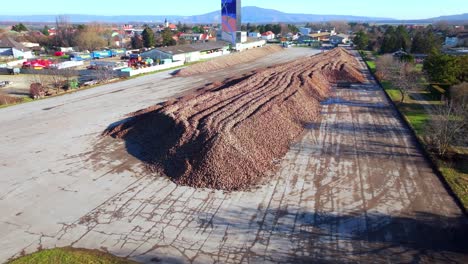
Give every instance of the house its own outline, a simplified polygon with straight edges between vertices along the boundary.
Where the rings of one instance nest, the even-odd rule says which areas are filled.
[[[445,46],[447,47],[468,46],[468,32],[463,32],[456,35],[448,36],[447,36],[445,40]]]
[[[261,34],[261,38],[265,40],[271,40],[275,39],[275,35],[272,31],[268,31],[266,32],[265,32]]]
[[[319,41],[329,41],[331,34],[332,33],[326,32],[318,32],[320,33],[309,34],[312,40]]]
[[[204,34],[198,33],[182,33],[181,35],[180,33],[179,39],[181,38],[186,40],[188,41],[192,41],[194,42],[202,40]]]
[[[299,34],[287,33],[286,35],[286,39],[287,38],[291,40],[295,41],[299,39]]]
[[[25,42],[21,42],[21,44],[27,48],[31,48],[30,49],[37,47],[40,47],[40,44],[39,43]]]
[[[0,56],[3,57],[11,57],[19,59],[26,59],[33,58],[33,54],[31,50],[23,45],[17,42],[11,38],[6,36],[2,37],[4,38],[0,38]]]
[[[392,54],[394,56],[392,57],[400,58],[404,56],[407,56],[410,55],[406,52],[402,50],[398,50],[400,51],[397,51]]]
[[[176,31],[177,30],[177,26],[174,24],[170,24],[166,27],[168,28],[172,31]]]
[[[304,35],[306,36],[299,36],[298,40],[297,38],[297,43],[299,44],[306,45],[317,48],[321,47],[321,45],[320,41],[316,40],[314,40],[308,35]]]
[[[300,29],[299,27],[299,32],[303,35],[309,35],[311,33],[311,29],[310,28],[302,27]]]
[[[51,28],[47,30],[49,35],[50,36],[54,36],[58,33],[57,32],[56,28]]]
[[[459,40],[457,36],[447,36],[445,40],[445,46],[450,47],[454,47],[458,45],[458,42]]]
[[[341,44],[345,44],[349,42],[349,35],[343,34],[338,34],[336,35],[330,36],[330,38],[329,39],[331,44],[336,45]]]
[[[249,32],[248,35],[249,38],[261,38],[262,36],[260,33],[256,32]]]

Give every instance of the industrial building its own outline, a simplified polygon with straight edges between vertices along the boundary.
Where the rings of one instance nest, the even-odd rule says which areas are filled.
[[[203,59],[207,59],[228,54],[230,53],[230,43],[223,41],[214,41],[212,42],[207,42],[191,44],[174,46],[163,47],[154,49],[148,52],[142,53],[142,57],[147,58],[147,57],[151,58],[156,61],[162,61],[166,60],[177,61],[183,61],[186,63],[198,61]]]

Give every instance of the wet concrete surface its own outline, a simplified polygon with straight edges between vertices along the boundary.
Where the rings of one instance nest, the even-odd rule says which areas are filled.
[[[374,83],[335,89],[331,98],[322,104],[322,117],[319,123],[309,124],[304,135],[278,164],[278,172],[262,185],[248,192],[226,192],[177,186],[165,177],[147,174],[138,159],[128,154],[123,142],[99,136],[107,126],[124,118],[125,114],[148,106],[211,81],[214,76],[169,79],[166,72],[65,96],[0,110],[2,133],[0,140],[0,225],[0,261],[42,248],[69,246],[98,249],[146,263],[430,263],[467,263],[467,220],[431,169],[380,88]],[[292,57],[299,50],[291,49],[282,58]],[[279,61],[273,58],[265,58],[263,66]],[[221,78],[234,72],[225,70],[219,73]],[[249,66],[237,71],[253,69]]]

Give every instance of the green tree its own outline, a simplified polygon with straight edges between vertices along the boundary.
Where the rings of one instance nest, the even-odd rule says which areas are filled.
[[[81,25],[77,25],[76,27],[79,31],[83,31],[86,30],[87,26],[83,24],[79,24]]]
[[[49,36],[49,30],[50,28],[46,25],[45,25],[41,32],[46,36]]]
[[[288,28],[291,33],[293,34],[297,34],[299,31],[299,29],[297,28],[298,27],[292,24],[288,24]]]
[[[169,30],[167,29],[163,31],[161,35],[162,37],[162,45],[165,46],[173,46],[177,44],[176,40],[173,39],[173,33]]]
[[[203,28],[199,26],[194,26],[192,29],[193,33],[203,33]]]
[[[460,72],[457,78],[461,82],[468,82],[468,55],[463,55],[465,56],[461,56],[457,57],[457,66],[458,64],[460,68]]]
[[[395,52],[401,49],[409,52],[410,44],[411,44],[410,37],[408,32],[404,26],[399,26],[396,28],[390,25],[387,29],[384,35],[380,51],[382,53],[390,53]]]
[[[363,50],[367,48],[369,44],[369,37],[365,32],[361,30],[356,35],[353,40],[353,42],[359,50]]]
[[[24,24],[20,23],[18,24],[17,24],[13,26],[12,25],[12,30],[18,32],[28,31],[28,30]]]
[[[407,30],[404,26],[401,25],[396,28],[396,46],[396,50],[401,49],[405,51],[409,51],[410,50],[411,40],[410,36]]]
[[[133,49],[139,49],[143,47],[143,42],[140,36],[135,36],[133,37],[132,37],[131,41],[131,45]]]
[[[266,32],[265,27],[265,25],[258,25],[257,28],[257,32],[262,33]]]
[[[185,32],[183,30],[183,26],[181,22],[179,20],[177,26],[178,31],[183,32]]]
[[[255,32],[257,30],[256,26],[251,24],[252,23],[247,23],[247,31],[250,32]]]
[[[433,50],[440,50],[442,47],[442,42],[441,38],[437,36],[433,33],[432,28],[428,28],[427,30],[421,31],[416,32],[413,38],[411,48],[411,52],[413,53],[417,53],[428,54]]]
[[[463,74],[461,64],[460,66],[459,61],[456,57],[446,54],[442,54],[437,51],[433,51],[426,59],[423,66],[424,71],[427,73],[431,81],[434,82],[444,84],[451,85],[459,83],[459,79]]]
[[[281,32],[281,25],[279,24],[274,24],[276,25],[272,25],[272,29],[271,31],[276,35],[280,34]]]
[[[154,33],[152,29],[148,27],[146,27],[143,32],[142,34],[143,42],[144,47],[150,48],[148,47],[154,47],[155,45],[155,40]]]

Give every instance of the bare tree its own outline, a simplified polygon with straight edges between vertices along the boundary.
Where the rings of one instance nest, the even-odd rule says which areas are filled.
[[[39,83],[33,83],[30,85],[30,89],[29,93],[31,98],[36,99],[43,98],[45,95],[45,91],[43,87],[44,86]]]
[[[64,47],[69,47],[73,46],[73,41],[74,35],[73,30],[69,22],[69,18],[66,16],[57,16],[56,19],[56,30],[55,41],[56,46]]]
[[[76,37],[76,43],[78,47],[82,50],[94,50],[105,47],[108,43],[105,38],[104,36],[100,35],[96,28],[90,27],[88,26],[85,30],[81,31]]]
[[[350,29],[350,27],[348,23],[344,21],[331,21],[330,24],[331,27],[334,28],[337,33],[347,33]]]
[[[446,156],[451,146],[460,143],[466,145],[466,136],[468,125],[468,106],[467,102],[457,103],[453,101],[447,101],[442,105],[435,107],[431,115],[431,120],[427,123],[425,131],[426,133],[425,139],[433,151],[435,151],[438,155],[442,157]]]
[[[422,74],[416,71],[414,64],[407,62],[403,62],[394,60],[395,68],[400,68],[395,71],[395,74],[393,78],[392,83],[397,87],[401,94],[401,101],[399,102],[404,102],[405,98],[409,91],[415,89],[420,88],[420,80]]]
[[[378,57],[376,60],[377,75],[381,81],[392,78],[391,77],[393,72],[393,68],[394,60],[393,56],[389,54]]]
[[[396,59],[392,55],[388,54],[380,57],[376,61],[377,72],[377,76],[382,82],[382,80],[390,82],[394,87],[398,89],[401,95],[401,101],[399,102],[404,102],[408,91],[420,87],[420,82],[421,74],[416,71],[414,64]]]
[[[41,84],[44,88],[45,87],[48,85],[50,81],[50,77],[44,74],[34,74],[31,79],[30,84],[37,83]]]
[[[60,93],[60,90],[63,86],[65,78],[64,77],[61,70],[57,68],[52,68],[48,71],[50,72],[49,77],[50,82],[53,87],[54,88],[55,88],[57,94]]]
[[[100,82],[106,82],[110,80],[115,77],[115,74],[113,70],[105,67],[101,67],[96,70],[95,71],[95,75],[96,79]]]
[[[463,83],[456,85],[450,88],[450,97],[452,101],[456,104],[459,104],[468,103],[468,84],[467,82],[463,82]]]

